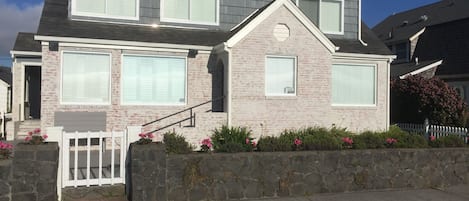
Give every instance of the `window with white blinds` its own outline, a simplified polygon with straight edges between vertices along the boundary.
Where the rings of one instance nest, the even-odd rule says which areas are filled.
[[[266,96],[292,96],[296,94],[296,57],[283,57],[269,56],[266,58],[265,77],[265,88]]]
[[[122,76],[122,103],[128,105],[184,105],[186,101],[185,99],[186,93],[186,58],[146,56],[124,55],[123,59]]]
[[[374,106],[376,103],[376,66],[370,65],[354,65],[336,64],[332,66],[332,105],[359,106]]]
[[[95,17],[107,17],[112,18],[133,19],[138,19],[138,8],[139,0],[72,0],[72,14],[77,15]]]
[[[110,104],[110,54],[90,53],[64,52],[62,58],[62,75],[61,102],[65,104]]]
[[[161,0],[162,8],[163,8],[161,14],[162,21],[173,22],[187,23],[204,24],[218,24],[218,10],[219,0]]]
[[[344,12],[343,14],[344,6],[344,0],[297,0],[298,7],[302,10],[305,15],[309,17],[310,20],[320,28],[323,32],[333,34],[342,34],[344,25]]]

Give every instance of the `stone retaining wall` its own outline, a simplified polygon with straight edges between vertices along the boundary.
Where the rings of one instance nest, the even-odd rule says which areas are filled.
[[[57,195],[57,176],[59,153],[58,143],[47,143],[49,144],[37,145],[30,145],[18,144],[15,148],[14,157],[12,160],[0,161],[0,201],[49,201],[58,200]]]
[[[412,189],[448,186],[469,183],[469,149],[396,149],[296,152],[262,153],[216,154],[165,155],[163,145],[152,146],[132,146],[131,152],[131,166],[132,180],[129,199],[134,201],[141,200],[155,201],[164,200],[178,201],[219,200],[236,200],[252,198],[264,198],[306,196],[311,194],[371,190],[411,188]]]

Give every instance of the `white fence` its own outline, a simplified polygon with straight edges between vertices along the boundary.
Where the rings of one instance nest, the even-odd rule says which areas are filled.
[[[110,184],[125,183],[125,161],[127,150],[127,140],[125,132],[80,132],[68,133],[64,132],[62,136],[62,187],[78,186],[105,185]]]
[[[403,130],[411,133],[415,133],[424,135],[427,137],[432,136],[436,137],[436,139],[446,136],[452,135],[456,135],[462,138],[465,142],[467,145],[469,142],[469,135],[468,130],[467,128],[459,127],[442,126],[436,125],[415,124],[403,123],[398,123],[397,126],[401,128]]]

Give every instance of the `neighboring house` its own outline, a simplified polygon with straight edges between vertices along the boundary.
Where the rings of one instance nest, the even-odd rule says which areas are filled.
[[[12,79],[11,68],[7,67],[1,67],[0,65],[0,134],[4,135],[0,135],[0,138],[4,137],[5,132],[6,134],[6,129],[7,113],[11,113],[11,93]]]
[[[384,43],[397,54],[397,60],[392,64],[391,71],[392,75],[403,78],[409,74],[419,74],[429,77],[433,75],[444,80],[449,84],[455,87],[464,99],[469,103],[469,86],[469,57],[467,53],[469,50],[469,21],[469,1],[465,0],[444,0],[439,2],[418,8],[393,15],[389,17],[374,27],[373,30]]]
[[[42,44],[40,121],[42,129],[60,125],[67,131],[110,130],[124,130],[128,126],[138,126],[219,97],[224,97],[223,101],[195,108],[193,112],[197,114],[190,125],[195,127],[168,127],[184,134],[189,141],[196,144],[212,130],[224,124],[249,127],[257,137],[261,135],[276,135],[285,129],[313,126],[330,127],[334,125],[354,131],[373,130],[386,130],[389,125],[389,66],[395,56],[384,45],[361,21],[361,0],[275,0],[202,0],[163,1],[157,0],[94,1],[76,0],[46,0],[39,27],[34,39]],[[142,128],[146,131],[171,124],[188,116],[184,113]],[[16,70],[23,72],[24,65],[15,65]]]

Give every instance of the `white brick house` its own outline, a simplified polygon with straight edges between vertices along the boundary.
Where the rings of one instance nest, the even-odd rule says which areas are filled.
[[[232,126],[248,126],[256,136],[277,135],[284,129],[312,126],[330,127],[334,125],[347,128],[352,131],[375,130],[386,130],[389,125],[389,65],[394,57],[361,21],[361,0],[295,0],[245,0],[238,2],[226,0],[206,0],[201,4],[191,4],[192,0],[186,0],[188,13],[184,14],[183,5],[176,5],[172,2],[155,0],[126,0],[126,7],[109,0],[100,11],[99,2],[91,3],[81,0],[46,0],[38,32],[34,34],[34,39],[41,42],[41,81],[40,120],[42,128],[61,126],[67,131],[110,130],[124,130],[130,126],[138,126],[222,96],[223,100],[192,109],[195,116],[185,112],[144,127],[144,131],[151,131],[189,117],[192,119],[167,128],[183,134],[195,145],[212,130],[225,124]],[[20,72],[23,67],[16,64],[15,69]]]

